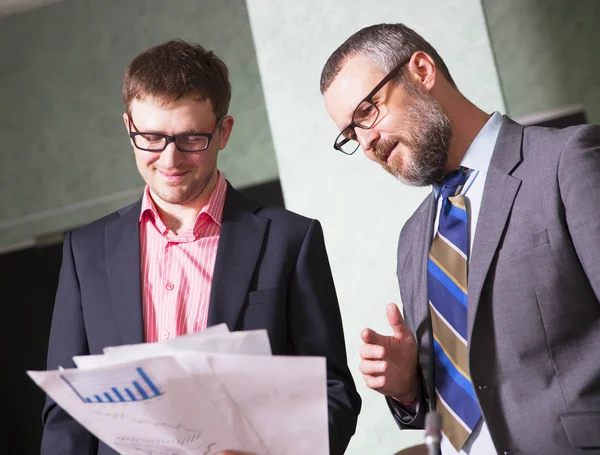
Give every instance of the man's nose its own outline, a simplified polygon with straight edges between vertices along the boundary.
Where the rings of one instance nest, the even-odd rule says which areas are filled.
[[[172,168],[176,168],[180,162],[182,157],[182,153],[177,148],[175,142],[170,142],[165,149],[161,152],[160,161],[163,168],[168,169]]]
[[[371,150],[379,136],[378,132],[374,129],[365,129],[356,127],[355,132],[356,138],[364,152],[367,152]]]

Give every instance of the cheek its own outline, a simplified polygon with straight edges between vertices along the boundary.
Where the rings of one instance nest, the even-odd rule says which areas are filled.
[[[200,168],[200,169],[212,166],[214,164],[217,154],[218,153],[214,150],[209,149],[202,152],[195,154],[191,154],[184,157],[184,164],[191,167]]]
[[[141,169],[149,167],[154,163],[160,158],[160,154],[155,154],[147,153],[140,151],[135,151],[135,158],[138,168]]]

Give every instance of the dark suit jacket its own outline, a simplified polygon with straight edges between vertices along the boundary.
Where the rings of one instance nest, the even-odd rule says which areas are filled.
[[[485,184],[470,260],[468,282],[468,336],[470,373],[483,415],[498,453],[549,454],[600,453],[600,199],[597,195],[600,181],[600,127],[587,125],[558,130],[538,127],[524,127],[505,118],[492,156]],[[397,272],[406,320],[419,342],[421,372],[426,372],[429,359],[429,325],[427,298],[427,257],[432,237],[436,204],[429,195],[403,228],[399,243]],[[419,415],[412,421],[395,405],[392,411],[401,428],[422,427],[422,418],[427,406],[426,386],[423,382]]]
[[[318,221],[305,218],[280,208],[266,206],[248,199],[228,185],[210,299],[209,326],[225,322],[231,330],[267,329],[274,355],[326,356],[327,362],[330,454],[342,454],[354,432],[361,402],[348,368],[341,318],[321,228]],[[48,356],[48,369],[74,366],[71,356],[102,353],[103,347],[144,342],[141,288],[139,219],[142,200],[66,235],[60,276],[51,331]],[[115,454],[113,450],[97,440],[49,398],[43,413],[42,454]]]

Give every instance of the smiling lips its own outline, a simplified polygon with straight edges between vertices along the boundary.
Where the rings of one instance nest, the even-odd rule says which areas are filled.
[[[189,171],[171,171],[171,172],[158,169],[159,174],[164,178],[169,181],[177,181],[183,178],[185,174]]]
[[[390,156],[398,144],[397,142],[394,142],[384,149],[379,147],[375,149],[374,153],[377,158],[383,163],[387,163]]]

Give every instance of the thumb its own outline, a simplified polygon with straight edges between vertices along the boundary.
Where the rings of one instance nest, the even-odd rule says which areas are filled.
[[[405,324],[404,319],[398,307],[395,303],[390,303],[386,308],[388,322],[393,331],[394,337],[402,336]]]

